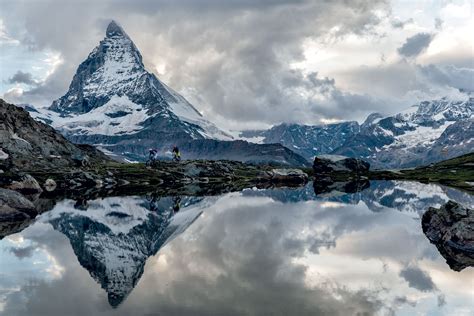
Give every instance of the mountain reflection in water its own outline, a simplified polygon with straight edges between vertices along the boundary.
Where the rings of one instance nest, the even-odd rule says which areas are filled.
[[[454,189],[411,182],[374,181],[354,183],[310,183],[302,188],[260,190],[255,188],[213,197],[161,197],[151,194],[144,197],[113,197],[84,201],[62,200],[52,210],[43,214],[29,227],[0,241],[2,252],[0,288],[0,311],[6,315],[159,315],[163,314],[180,315],[267,315],[349,315],[358,313],[377,314],[445,314],[462,315],[471,313],[473,289],[467,280],[474,278],[472,267],[455,273],[421,231],[420,217],[429,206],[438,207],[450,199],[473,208],[474,196]]]

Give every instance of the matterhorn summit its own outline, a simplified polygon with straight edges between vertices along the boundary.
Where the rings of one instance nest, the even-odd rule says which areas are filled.
[[[48,109],[31,110],[31,116],[52,126],[73,142],[94,145],[109,155],[132,161],[144,160],[148,153],[149,148],[157,148],[164,158],[174,144],[183,149],[184,159],[225,159],[252,162],[276,162],[291,165],[299,165],[308,163],[305,159],[279,144],[263,145],[251,144],[244,141],[233,141],[232,136],[204,118],[199,111],[184,98],[145,69],[140,52],[132,40],[118,23],[113,21],[107,26],[105,37],[79,66],[65,95],[54,101]]]
[[[145,69],[140,52],[131,39],[119,24],[112,20],[106,30],[106,36],[79,66],[66,94],[53,102],[47,110],[40,110],[32,115],[52,125],[74,142],[99,145],[107,151],[135,151],[128,147],[129,140],[133,139],[134,148],[155,146],[154,140],[160,140],[162,145],[164,140],[169,140],[169,144],[198,139],[212,139],[229,140],[233,138],[207,120],[182,96],[167,86],[154,75]],[[116,146],[120,142],[120,149]]]

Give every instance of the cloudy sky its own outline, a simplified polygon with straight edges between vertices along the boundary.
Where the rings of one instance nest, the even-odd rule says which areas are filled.
[[[260,128],[283,122],[314,124],[346,120],[362,120],[370,112],[395,113],[421,100],[443,97],[464,98],[459,89],[474,91],[473,30],[472,0],[292,0],[156,0],[105,0],[101,1],[45,0],[0,0],[0,96],[11,102],[46,106],[65,93],[77,67],[104,36],[107,25],[112,18],[120,23],[141,51],[147,69],[185,96],[210,119],[232,129]]]

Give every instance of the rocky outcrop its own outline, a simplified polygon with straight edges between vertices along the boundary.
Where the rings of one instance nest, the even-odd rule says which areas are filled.
[[[8,235],[18,232],[27,227],[37,214],[35,207],[32,202],[27,199],[21,194],[12,190],[0,189],[0,239]]]
[[[28,174],[23,174],[25,175],[20,175],[18,179],[17,180],[13,180],[6,188],[12,190],[18,191],[27,194],[33,194],[40,193],[43,191],[41,187],[34,177]]]
[[[424,214],[422,218],[422,225],[423,231],[427,238],[435,245],[452,270],[460,271],[467,267],[474,266],[474,210],[463,206],[453,201],[449,201],[439,209],[430,207]]]
[[[102,153],[90,146],[77,146],[66,139],[51,127],[45,124],[36,121],[23,109],[14,105],[6,103],[4,100],[0,99],[0,170],[7,171],[17,168],[22,170],[31,169],[52,169],[64,167],[70,167],[75,165],[75,157],[89,157],[89,160],[95,164],[110,160]]]
[[[363,160],[359,159],[336,155],[322,155],[314,157],[313,168],[315,174],[327,174],[336,172],[351,173],[360,174],[364,174],[368,173],[370,167],[369,163]]]

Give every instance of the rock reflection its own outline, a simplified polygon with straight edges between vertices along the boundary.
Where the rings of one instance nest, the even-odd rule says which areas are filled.
[[[334,181],[329,178],[317,180],[313,182],[314,193],[319,196],[328,194],[332,194],[334,196],[339,194],[337,193],[353,193],[360,192],[370,187],[370,182],[366,179],[359,179],[351,181],[344,182],[340,182]]]

